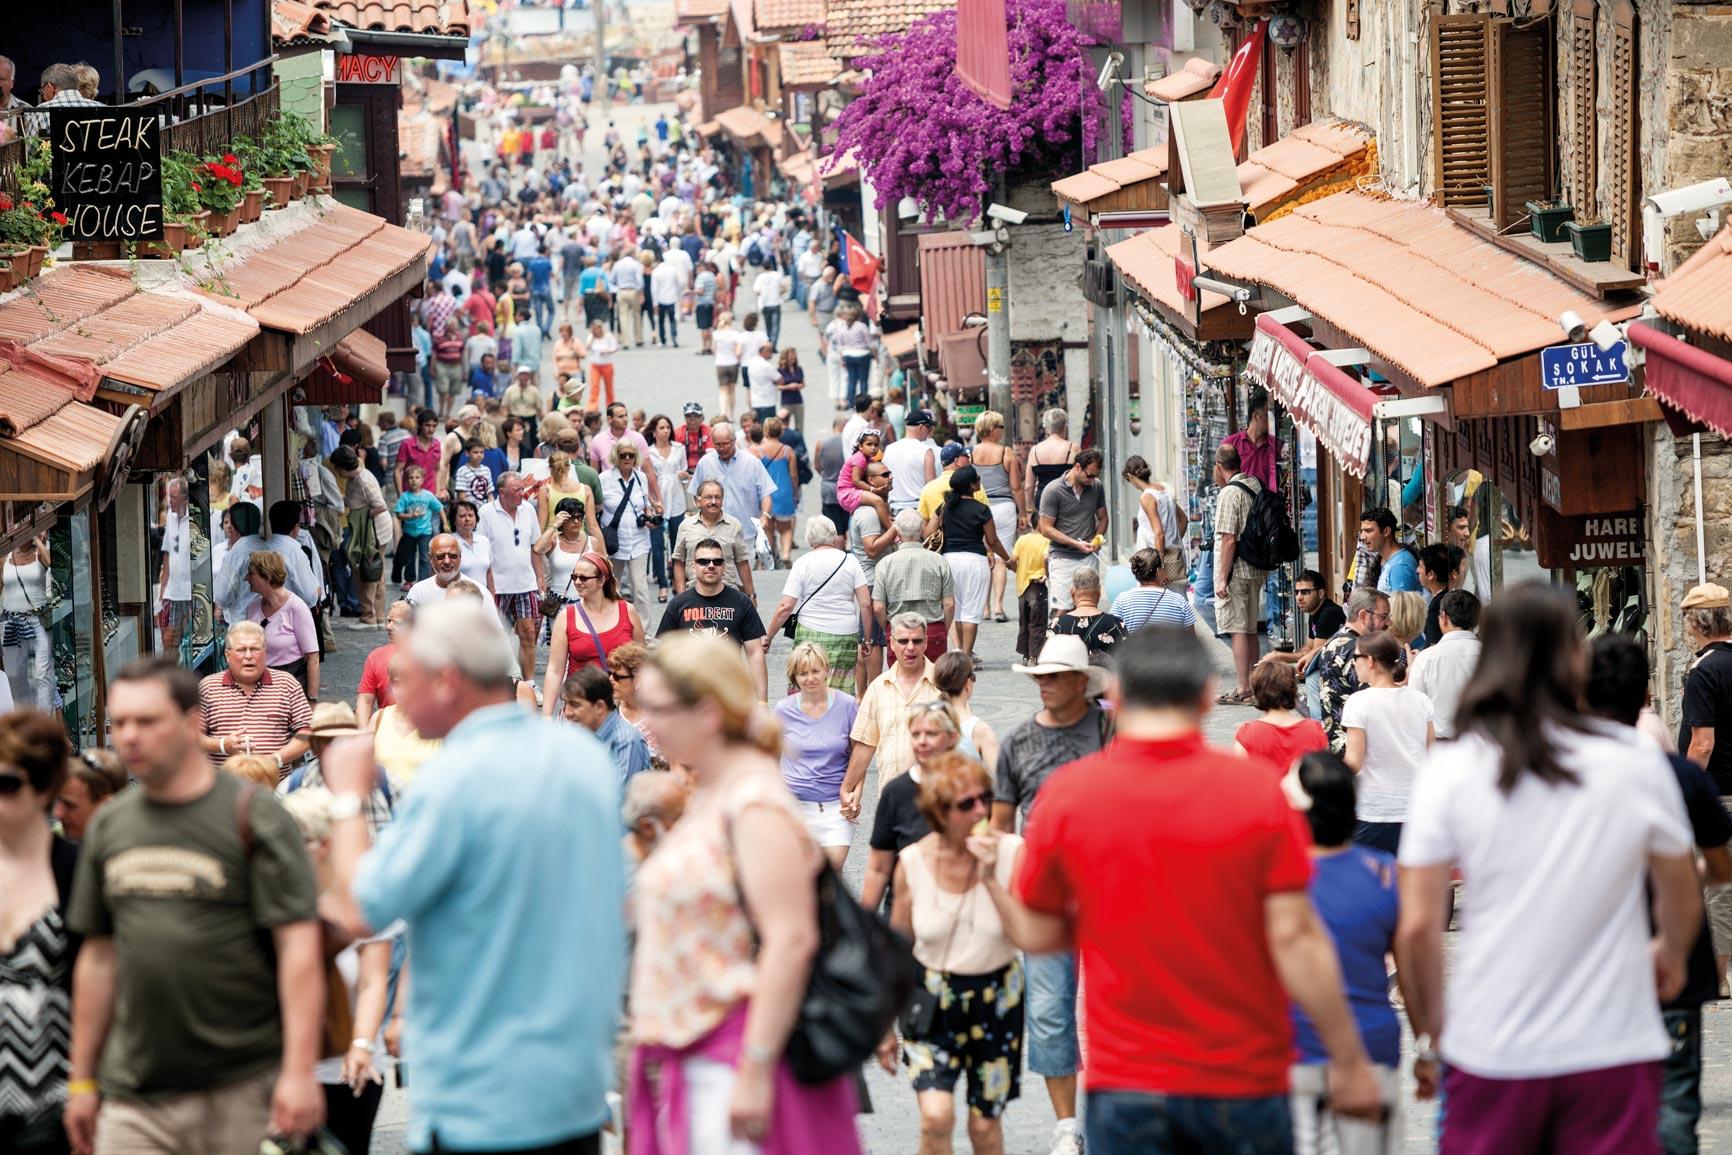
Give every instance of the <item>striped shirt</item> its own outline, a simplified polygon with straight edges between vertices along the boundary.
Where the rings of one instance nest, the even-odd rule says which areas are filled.
[[[874,335],[871,328],[864,322],[857,320],[851,323],[834,320],[827,326],[825,334],[832,346],[844,356],[863,356],[872,354],[874,344]]]
[[[1152,586],[1138,586],[1118,595],[1113,602],[1111,612],[1123,622],[1127,633],[1149,625],[1195,627],[1197,616],[1185,595],[1162,587]]]
[[[207,676],[200,681],[201,729],[207,737],[250,736],[253,740],[253,753],[268,757],[309,731],[311,721],[311,708],[300,685],[295,678],[266,669],[251,692],[242,687],[228,671]],[[209,757],[219,768],[227,756],[213,751]]]

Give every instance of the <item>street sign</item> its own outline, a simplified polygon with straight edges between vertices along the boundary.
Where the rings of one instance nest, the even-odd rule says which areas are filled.
[[[1570,387],[1585,387],[1625,382],[1630,378],[1626,357],[1627,343],[1621,340],[1604,352],[1595,343],[1587,342],[1546,347],[1541,352],[1543,386],[1550,391]]]

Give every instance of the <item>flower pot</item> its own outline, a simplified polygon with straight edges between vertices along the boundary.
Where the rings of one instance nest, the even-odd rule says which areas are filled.
[[[220,214],[213,212],[208,226],[213,236],[227,237],[233,234],[241,223],[245,208],[244,204],[237,204],[235,208]]]
[[[1611,257],[1611,235],[1609,223],[1582,223],[1570,220],[1565,226],[1574,253],[1582,261],[1592,263],[1609,261]]]
[[[1529,215],[1532,235],[1545,243],[1562,243],[1566,240],[1563,225],[1573,217],[1573,207],[1567,204],[1528,201],[1524,204]]]
[[[209,210],[203,210],[192,215],[187,223],[185,248],[189,250],[201,248],[209,232],[211,214]]]
[[[1483,186],[1483,191],[1485,203],[1488,214],[1495,214],[1495,193],[1494,186],[1488,184]]]
[[[28,276],[33,278],[40,273],[43,262],[49,251],[49,245],[33,245],[27,251],[29,255],[28,270]]]
[[[187,244],[187,227],[185,223],[176,221],[165,221],[163,225],[163,238],[159,241],[141,244],[138,251],[140,257],[156,259],[172,259],[185,249]]]
[[[93,241],[75,242],[73,246],[73,261],[117,260],[122,259],[125,254],[123,242],[116,240],[110,241]]]
[[[290,201],[294,183],[293,177],[288,176],[265,176],[263,180],[265,194],[269,199],[269,207],[273,209],[283,208]]]
[[[9,259],[0,263],[0,293],[9,292],[17,287],[21,283]]]
[[[294,174],[291,199],[298,200],[303,198],[307,193],[309,182],[309,173],[305,171],[300,171]]]
[[[335,145],[323,144],[312,146],[308,151],[314,166],[309,187],[313,191],[328,193],[331,188],[331,175],[332,157],[335,150]]]
[[[263,209],[264,195],[264,190],[250,190],[245,193],[241,208],[241,223],[255,223],[261,218]]]

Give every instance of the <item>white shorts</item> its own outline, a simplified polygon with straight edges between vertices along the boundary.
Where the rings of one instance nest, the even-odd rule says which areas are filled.
[[[820,847],[851,847],[857,823],[842,816],[839,801],[815,802],[798,800],[804,822],[809,832]]]
[[[955,590],[955,621],[959,623],[980,624],[983,619],[990,581],[990,566],[986,555],[971,553],[947,553],[942,555],[951,568]]]
[[[734,1065],[698,1057],[689,1057],[680,1062],[686,1086],[688,1132],[684,1149],[709,1155],[758,1155],[761,1149],[758,1144],[732,1136],[729,1114],[736,1075]]]
[[[997,499],[990,503],[995,528],[1001,544],[1007,553],[1013,548],[1016,540],[1017,514],[1015,502],[1010,499]]]
[[[1074,602],[1071,596],[1072,575],[1080,568],[1087,567],[1099,572],[1099,555],[1091,555],[1081,558],[1062,557],[1049,554],[1047,565],[1047,579],[1050,611],[1055,615],[1073,608]]]

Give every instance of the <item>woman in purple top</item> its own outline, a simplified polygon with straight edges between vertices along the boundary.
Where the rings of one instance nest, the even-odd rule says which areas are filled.
[[[853,697],[829,687],[830,664],[822,649],[808,640],[795,645],[788,662],[788,675],[797,688],[773,708],[783,729],[782,774],[802,809],[806,826],[834,867],[840,870],[849,852],[856,823],[841,816],[840,790],[849,757],[850,737],[859,706]]]
[[[319,692],[319,645],[316,625],[310,609],[301,598],[284,587],[287,571],[284,558],[275,551],[263,550],[251,554],[245,581],[258,598],[247,611],[248,618],[262,627],[265,635],[266,666],[294,677],[301,685],[309,700],[316,700]]]

